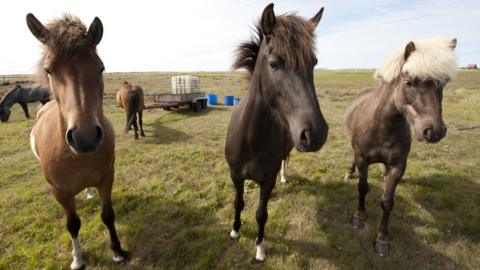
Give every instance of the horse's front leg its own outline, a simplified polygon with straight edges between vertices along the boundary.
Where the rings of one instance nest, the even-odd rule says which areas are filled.
[[[230,237],[233,239],[237,239],[241,236],[239,231],[241,226],[241,213],[244,208],[245,203],[243,198],[244,190],[244,183],[245,179],[243,179],[236,174],[235,172],[231,171],[231,178],[234,185],[235,193],[235,198],[234,202],[235,214],[234,220],[233,227],[232,231],[230,233]]]
[[[396,187],[398,183],[402,177],[405,171],[406,167],[406,160],[405,162],[397,165],[387,165],[386,169],[387,173],[385,177],[385,189],[382,198],[381,202],[382,214],[381,221],[379,226],[375,244],[375,250],[378,255],[383,256],[389,256],[390,247],[389,243],[390,243],[389,231],[388,227],[390,213],[394,205],[394,195]]]
[[[66,226],[72,238],[72,252],[73,260],[70,266],[72,270],[73,269],[81,269],[85,267],[85,262],[83,258],[83,252],[78,236],[81,225],[81,222],[79,218],[76,213],[75,200],[74,195],[68,192],[67,192],[54,188],[53,187],[52,192],[55,198],[60,204],[64,209],[67,217],[67,221]]]
[[[111,197],[111,193],[113,182],[113,171],[110,176],[106,179],[104,181],[102,185],[98,189],[102,205],[102,210],[101,217],[103,222],[106,226],[109,232],[111,240],[111,248],[114,253],[113,261],[117,262],[122,262],[128,260],[129,256],[128,252],[121,248],[121,244],[119,240],[116,231],[115,224],[115,214],[112,205]]]
[[[358,186],[358,191],[359,195],[358,204],[357,210],[354,216],[352,221],[352,225],[354,229],[359,229],[363,228],[366,218],[366,214],[365,197],[369,190],[368,177],[368,164],[361,158],[356,158],[355,165],[351,165],[357,167],[359,179]]]
[[[266,256],[265,248],[264,231],[265,225],[268,218],[268,214],[267,207],[271,192],[275,184],[276,176],[265,179],[260,186],[260,198],[258,207],[256,213],[256,219],[258,227],[258,233],[256,241],[256,260],[260,261],[264,261]]]
[[[25,117],[29,119],[30,117],[28,110],[28,106],[27,103],[24,103],[23,102],[19,103],[21,106],[24,112],[25,116]]]

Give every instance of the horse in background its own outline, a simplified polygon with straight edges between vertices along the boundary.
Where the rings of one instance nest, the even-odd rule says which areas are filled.
[[[103,107],[104,84],[103,79],[104,65],[97,53],[96,48],[103,36],[103,26],[100,20],[96,17],[88,28],[76,17],[70,15],[54,20],[45,26],[32,14],[28,14],[26,18],[30,31],[44,46],[43,55],[39,64],[39,77],[43,85],[50,85],[55,98],[40,109],[37,114],[37,122],[32,130],[30,140],[33,153],[39,159],[42,173],[51,187],[54,197],[64,209],[67,217],[66,226],[72,238],[73,260],[70,266],[73,270],[86,267],[78,234],[81,226],[81,222],[76,212],[75,195],[89,186],[97,188],[102,205],[101,219],[109,231],[114,261],[120,262],[128,259],[128,253],[122,249],[115,228],[115,216],[111,199],[111,193],[114,180],[114,162],[115,158],[114,143],[115,138],[113,126],[104,114]]]
[[[116,97],[117,105],[125,109],[126,114],[127,118],[125,129],[125,133],[128,133],[133,124],[134,130],[134,138],[137,139],[139,138],[138,133],[138,126],[140,126],[140,134],[143,138],[145,135],[143,128],[143,109],[145,108],[144,101],[144,94],[143,90],[140,86],[131,84],[125,81],[118,91]],[[138,115],[138,124],[137,126],[137,113]]]
[[[457,43],[456,39],[441,39],[413,40],[390,56],[381,68],[376,71],[374,77],[380,82],[378,87],[362,90],[347,111],[346,116],[346,125],[351,138],[354,159],[346,175],[347,179],[351,178],[357,168],[359,178],[358,187],[359,198],[358,208],[353,218],[353,228],[358,229],[363,228],[366,217],[365,197],[369,189],[367,178],[369,165],[375,163],[382,163],[385,167],[384,178],[385,188],[381,200],[382,215],[374,247],[377,254],[381,256],[388,256],[390,252],[390,240],[388,224],[390,214],[394,204],[394,195],[396,187],[406,170],[407,160],[411,145],[411,135],[410,126],[412,126],[417,140],[429,143],[439,142],[446,134],[447,130],[442,118],[442,106],[443,90],[446,84],[455,76],[457,64],[455,55],[453,51]]]
[[[20,104],[24,112],[26,119],[30,118],[28,110],[28,103],[41,102],[42,106],[51,100],[51,93],[49,89],[45,87],[39,86],[27,86],[17,85],[15,88],[7,92],[4,96],[0,102],[0,120],[3,122],[7,122],[9,119],[11,113],[10,108],[16,103]]]
[[[259,25],[256,28],[256,36],[249,42],[241,44],[238,49],[234,69],[243,68],[247,69],[251,75],[251,83],[248,93],[234,109],[228,129],[225,148],[225,153],[235,190],[235,216],[230,238],[235,239],[240,237],[241,213],[245,204],[243,198],[245,179],[251,179],[260,186],[260,199],[256,215],[258,229],[255,260],[262,261],[266,258],[265,249],[264,230],[268,215],[267,206],[271,192],[274,187],[282,161],[286,159],[293,147],[302,152],[318,151],[326,142],[328,131],[328,126],[321,112],[315,90],[313,79],[313,70],[317,62],[314,51],[314,31],[323,15],[323,7],[311,20],[306,20],[293,14],[275,16],[272,3],[264,9]]]

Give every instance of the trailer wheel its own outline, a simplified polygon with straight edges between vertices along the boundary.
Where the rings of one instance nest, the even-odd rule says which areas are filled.
[[[201,102],[201,109],[206,109],[207,107],[207,100],[206,99],[202,99]]]
[[[193,110],[195,112],[197,112],[201,110],[201,105],[200,101],[197,100],[196,102],[192,104]]]

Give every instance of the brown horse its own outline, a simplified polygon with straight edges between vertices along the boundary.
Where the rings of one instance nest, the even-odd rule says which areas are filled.
[[[104,114],[102,105],[104,90],[103,76],[104,66],[96,51],[103,34],[103,24],[96,17],[87,30],[85,26],[78,18],[68,15],[53,21],[45,26],[30,13],[26,18],[28,26],[33,35],[44,45],[44,53],[39,65],[41,82],[49,85],[55,99],[41,108],[37,114],[37,122],[31,132],[31,149],[40,162],[42,173],[51,187],[53,195],[65,210],[67,218],[66,226],[72,237],[73,253],[72,269],[84,268],[85,264],[78,235],[81,223],[76,213],[75,195],[87,187],[94,187],[98,189],[102,206],[101,219],[109,230],[111,241],[111,248],[114,253],[113,259],[118,262],[128,259],[128,253],[122,249],[118,239],[114,223],[115,217],[112,205],[111,194],[114,177],[114,131],[112,125]]]
[[[365,219],[365,197],[369,189],[367,180],[368,172],[368,166],[373,163],[382,163],[386,167],[384,174],[385,189],[381,200],[382,216],[375,243],[375,251],[381,256],[388,256],[390,249],[389,245],[390,241],[388,226],[389,218],[394,202],[394,193],[398,183],[404,174],[411,145],[411,139],[410,126],[412,126],[417,139],[429,143],[435,143],[441,140],[446,134],[447,129],[442,118],[442,103],[443,89],[449,80],[454,77],[456,70],[456,58],[453,51],[456,45],[456,39],[430,39],[410,42],[390,57],[385,63],[383,67],[376,71],[375,77],[380,83],[379,87],[366,89],[361,92],[347,111],[346,124],[351,137],[354,159],[345,178],[351,178],[357,167],[359,179],[358,188],[359,195],[358,208],[353,219],[353,227],[359,229],[363,227]]]
[[[314,51],[314,31],[323,15],[323,7],[312,19],[306,20],[292,14],[275,16],[272,3],[265,8],[257,29],[257,36],[251,41],[240,45],[234,68],[245,68],[252,74],[250,88],[247,95],[234,110],[228,129],[225,152],[235,190],[235,218],[230,238],[238,239],[241,223],[240,216],[244,206],[243,196],[245,179],[251,179],[260,185],[260,199],[256,215],[258,230],[256,245],[256,259],[262,262],[265,258],[264,230],[268,215],[267,204],[282,162],[286,159],[293,147],[302,152],[318,151],[326,142],[328,131],[328,126],[320,110],[313,80],[313,69],[317,62]]]
[[[143,109],[145,108],[144,103],[144,95],[143,90],[140,86],[136,85],[132,85],[125,81],[122,86],[118,90],[116,98],[118,106],[124,108],[127,116],[127,120],[125,130],[126,134],[131,128],[133,124],[134,128],[134,138],[137,139],[139,138],[138,134],[137,117],[138,113],[138,123],[140,127],[140,133],[143,138],[145,135],[143,129]]]

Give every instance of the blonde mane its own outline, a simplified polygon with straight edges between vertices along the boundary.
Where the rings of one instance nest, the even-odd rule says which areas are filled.
[[[431,79],[444,83],[455,77],[457,66],[457,60],[453,50],[456,45],[456,39],[442,38],[435,38],[431,39],[414,40],[415,49],[406,60],[404,58],[405,46],[399,49],[388,58],[384,63],[382,67],[375,72],[374,77],[377,80],[392,83],[398,79],[402,72],[407,73],[412,77],[424,80]]]

